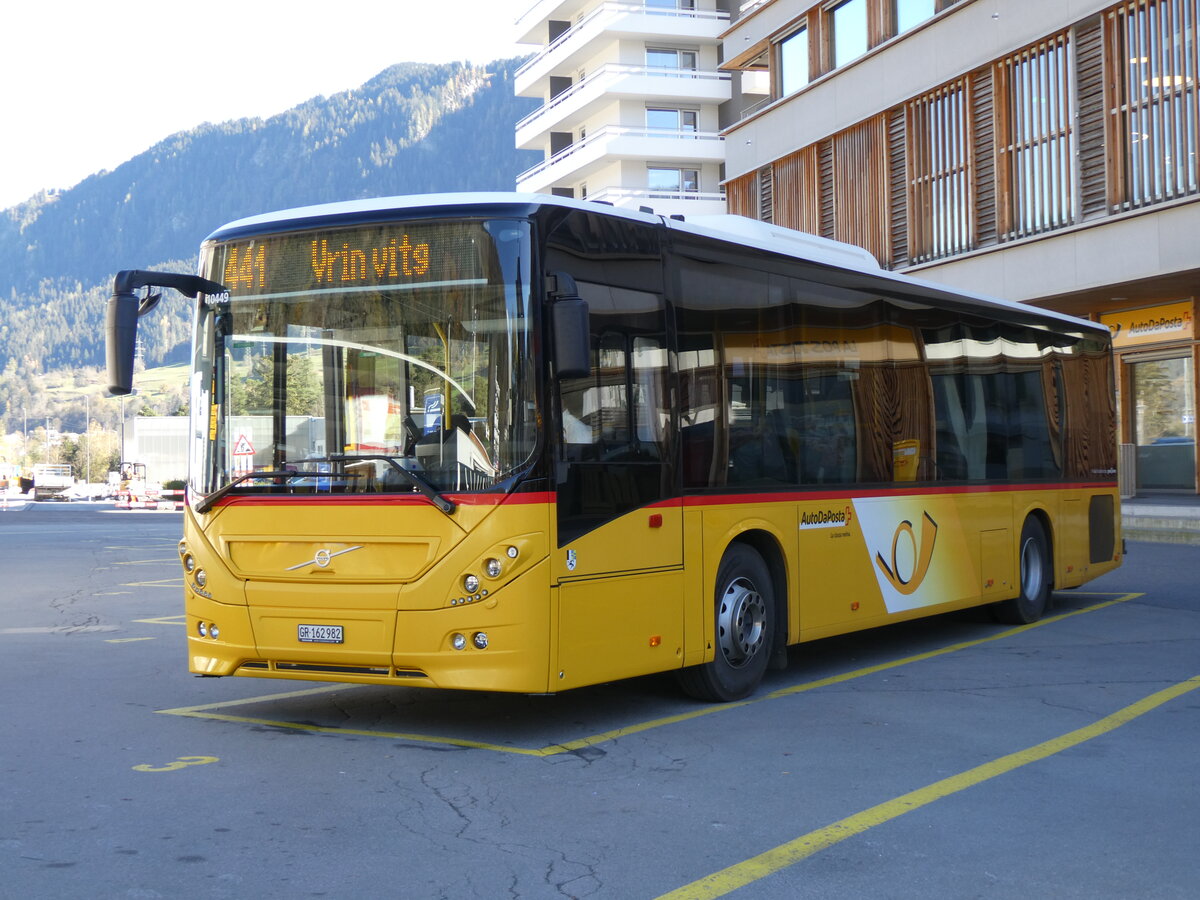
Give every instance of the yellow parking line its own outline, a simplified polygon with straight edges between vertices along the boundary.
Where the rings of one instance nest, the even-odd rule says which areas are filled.
[[[1200,675],[1155,693],[1089,725],[1023,750],[1012,753],[880,804],[805,835],[660,896],[657,900],[705,900],[722,896],[790,866],[840,842],[934,802],[1034,762],[1039,761],[1114,730],[1166,703],[1200,687]]]
[[[539,748],[522,748],[434,735],[356,730],[231,715],[209,711],[354,688],[358,685],[338,684],[325,687],[159,711],[164,714],[294,729],[305,732],[364,736],[457,746],[531,756],[548,757],[610,742],[619,738],[831,685],[841,683],[1001,639],[1078,615],[1102,609],[1142,596],[1142,593],[1127,593],[1097,604],[1046,618],[1032,624],[1010,628],[977,640],[957,643],[943,648],[785,688],[739,702],[707,705],[681,713],[633,724],[597,734]],[[1080,592],[1075,596],[1115,596]]]
[[[158,587],[183,588],[183,578],[180,576],[175,578],[139,582],[127,583],[122,584],[123,587]]]

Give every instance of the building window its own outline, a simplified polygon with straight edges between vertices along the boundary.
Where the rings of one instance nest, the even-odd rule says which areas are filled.
[[[1064,32],[1000,61],[995,67],[997,172],[1000,189],[1000,230],[1004,237],[1015,238],[1069,225],[1074,219],[1073,168],[1075,156],[1071,109],[1072,81],[1071,49],[1068,37]]]
[[[809,58],[809,33],[807,28],[802,28],[783,39],[779,44],[778,51],[781,96],[787,96],[806,86],[809,82],[810,67]]]
[[[965,81],[959,80],[909,103],[906,110],[909,236],[909,253],[911,262],[919,262],[963,252],[971,248],[973,239],[971,212],[971,183],[968,117],[969,102]]]
[[[647,48],[646,54],[647,66],[651,68],[674,69],[691,71],[697,69],[697,52],[690,50],[659,48]]]
[[[674,10],[693,11],[695,8],[695,0],[644,0],[646,9],[657,9]]]
[[[695,133],[698,129],[698,112],[694,110],[685,110],[665,108],[648,108],[646,112],[647,129],[653,134],[665,134],[669,136],[678,136],[683,133]]]
[[[1108,15],[1109,44],[1116,76],[1112,131],[1118,156],[1117,202],[1127,208],[1158,202],[1199,191],[1200,158],[1197,154],[1200,139],[1200,58],[1197,53],[1199,8],[1196,0],[1138,0],[1125,3]]]
[[[867,0],[844,0],[827,10],[827,20],[832,32],[830,47],[832,52],[831,62],[834,68],[840,67],[866,53],[868,48]]]
[[[699,171],[695,169],[686,169],[667,167],[649,167],[648,172],[648,187],[652,197],[668,198],[682,194],[695,193],[699,192]]]
[[[900,34],[933,17],[936,11],[936,0],[895,0],[895,11],[896,33]]]

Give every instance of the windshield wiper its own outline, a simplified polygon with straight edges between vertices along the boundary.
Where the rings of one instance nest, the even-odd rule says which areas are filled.
[[[456,508],[455,503],[447,498],[422,476],[417,472],[404,468],[392,457],[380,454],[331,454],[328,458],[313,460],[306,460],[306,462],[320,462],[324,461],[335,462],[376,460],[385,462],[396,472],[441,510],[448,515],[453,513]]]
[[[446,514],[452,514],[456,508],[455,503],[444,496],[419,474],[402,467],[391,457],[383,455],[334,454],[328,457],[304,460],[306,464],[323,462],[340,463],[356,461],[380,460],[386,462],[408,482]],[[197,513],[205,513],[242,483],[254,479],[289,479],[299,477],[331,477],[329,472],[297,470],[267,470],[243,474],[204,497],[195,507]]]
[[[215,503],[230,493],[240,484],[248,480],[262,478],[275,479],[314,475],[327,475],[327,473],[274,470],[268,470],[243,474],[204,497],[195,507],[196,513],[204,513],[213,507]]]

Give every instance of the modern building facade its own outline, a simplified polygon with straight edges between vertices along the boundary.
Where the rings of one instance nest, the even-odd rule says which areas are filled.
[[[724,0],[538,0],[517,20],[518,42],[537,45],[539,50],[515,75],[516,94],[542,99],[543,105],[516,125],[517,147],[542,151],[545,160],[518,176],[517,190],[601,201],[632,208],[649,207],[662,214],[725,212],[722,184],[724,155],[718,108],[731,98],[731,75],[718,70],[719,35],[730,25]]]

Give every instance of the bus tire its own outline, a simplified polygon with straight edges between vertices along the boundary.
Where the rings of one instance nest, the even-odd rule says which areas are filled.
[[[993,614],[998,621],[1009,624],[1028,624],[1039,620],[1049,607],[1052,583],[1052,570],[1049,545],[1044,527],[1036,517],[1030,516],[1026,520],[1021,533],[1018,556],[1018,572],[1020,592],[1017,597],[992,605]]]
[[[772,651],[776,617],[774,588],[768,568],[760,555],[748,545],[735,543],[728,548],[718,568],[715,591],[714,639],[714,659],[710,662],[684,669],[678,674],[682,689],[691,696],[707,701],[726,702],[744,699],[757,688],[767,668]]]

